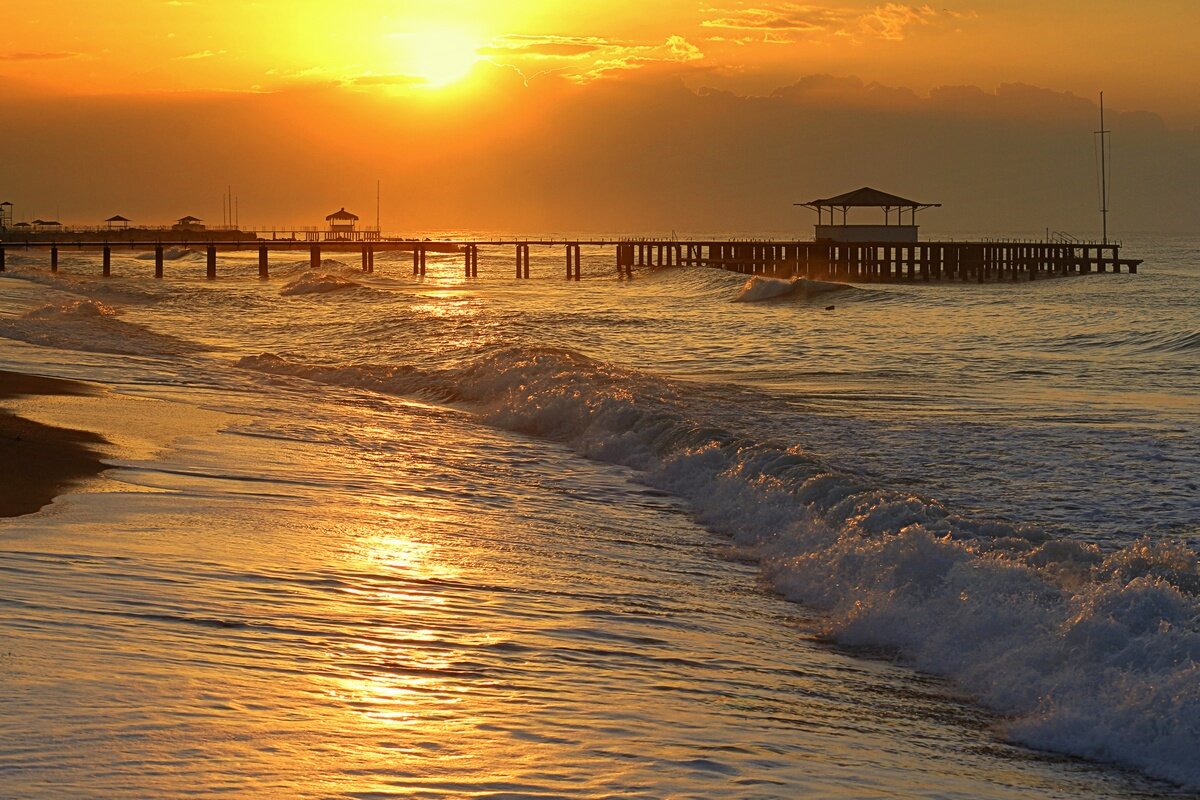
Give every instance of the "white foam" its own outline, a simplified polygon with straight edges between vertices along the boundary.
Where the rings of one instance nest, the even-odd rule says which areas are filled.
[[[241,366],[392,393],[433,392],[472,404],[488,421],[503,427],[564,442],[583,455],[640,469],[646,482],[689,500],[701,522],[731,537],[744,552],[757,558],[773,587],[791,599],[826,612],[828,634],[846,643],[890,650],[915,667],[949,677],[1003,717],[1013,739],[1035,746],[1128,766],[1195,788],[1200,780],[1200,616],[1195,598],[1200,582],[1195,553],[1187,545],[1143,542],[1106,555],[1087,543],[1050,539],[1039,531],[1007,523],[961,517],[928,498],[880,489],[828,468],[799,450],[742,438],[698,422],[669,384],[564,350],[510,348],[449,371],[425,373],[412,368],[309,366],[266,355],[243,360]]]
[[[173,261],[191,257],[199,257],[201,254],[186,247],[165,247],[163,253],[163,259],[166,261]],[[141,260],[154,260],[157,256],[152,252],[144,252],[136,255],[135,258]]]
[[[327,272],[307,271],[283,286],[280,291],[280,296],[289,296],[332,292],[361,286],[361,284],[340,275]]]
[[[754,276],[743,285],[733,302],[757,302],[787,296],[797,296],[808,297],[853,288],[845,284],[801,278],[789,279],[781,279],[762,276]]]
[[[30,311],[15,319],[0,319],[0,336],[39,345],[71,350],[137,355],[183,354],[197,351],[202,348],[176,337],[157,333],[139,324],[118,320],[119,310],[96,300],[76,299],[46,305]]]

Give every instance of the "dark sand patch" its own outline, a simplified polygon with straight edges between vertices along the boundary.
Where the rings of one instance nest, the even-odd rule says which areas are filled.
[[[94,433],[55,427],[28,420],[0,408],[0,516],[12,517],[35,512],[82,479],[98,474],[106,468],[93,446],[106,443],[104,438]],[[26,395],[89,395],[97,393],[92,387],[80,382],[0,371],[0,400]]]

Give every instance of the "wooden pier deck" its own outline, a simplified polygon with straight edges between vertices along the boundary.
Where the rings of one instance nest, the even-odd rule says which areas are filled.
[[[413,276],[425,276],[429,253],[460,254],[464,277],[480,277],[480,248],[513,252],[509,267],[501,272],[519,279],[530,279],[530,248],[563,248],[563,277],[581,280],[581,247],[610,249],[616,277],[631,278],[636,268],[677,267],[711,267],[749,274],[860,282],[925,281],[1011,281],[1091,273],[1136,273],[1141,260],[1120,257],[1120,244],[1065,241],[921,241],[913,243],[842,243],[829,241],[614,239],[529,239],[345,240],[225,240],[198,238],[192,241],[106,241],[98,239],[0,240],[0,273],[6,269],[6,252],[18,250],[48,250],[51,271],[58,271],[61,251],[100,251],[103,276],[112,275],[111,254],[114,249],[154,253],[154,277],[165,276],[165,248],[192,248],[206,252],[206,278],[218,277],[218,252],[257,250],[260,278],[269,278],[269,253],[283,251],[307,251],[313,269],[320,267],[323,252],[359,253],[363,272],[374,273],[377,252],[411,251]]]

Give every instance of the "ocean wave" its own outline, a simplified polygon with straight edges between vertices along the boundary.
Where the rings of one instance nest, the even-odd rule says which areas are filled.
[[[179,355],[201,351],[201,347],[180,338],[154,332],[142,325],[117,319],[120,310],[96,300],[78,299],[48,304],[28,312],[17,318],[0,320],[0,336],[33,344],[71,350],[129,355]]]
[[[566,350],[509,348],[454,369],[425,371],[414,367],[310,366],[268,355],[242,359],[243,367],[383,392],[432,394],[471,405],[492,425],[563,442],[584,456],[639,469],[646,483],[689,500],[701,523],[732,538],[744,553],[757,559],[774,588],[790,599],[826,613],[827,634],[844,643],[890,650],[916,668],[947,676],[1002,716],[1012,739],[1034,746],[1124,765],[1192,787],[1200,787],[1200,767],[1193,755],[1200,747],[1200,573],[1195,552],[1184,544],[1142,541],[1108,554],[1089,543],[1053,538],[1030,526],[961,516],[930,498],[877,488],[863,479],[833,470],[800,449],[750,439],[702,422],[690,412],[684,395],[667,382]]]
[[[854,288],[846,284],[808,279],[806,278],[780,279],[763,276],[754,276],[746,282],[732,302],[756,302],[784,297],[808,298],[835,292],[850,290]]]
[[[338,274],[322,271],[309,271],[303,273],[283,286],[280,290],[280,296],[291,296],[309,294],[325,293],[353,288],[358,288],[363,285]]]
[[[1069,351],[1077,348],[1122,350],[1146,354],[1187,353],[1200,350],[1200,331],[1176,330],[1174,331],[1141,331],[1083,332],[1066,335],[1047,343],[1052,349]]]
[[[166,261],[172,261],[184,259],[199,260],[205,257],[197,251],[184,247],[165,247],[163,253],[163,259]],[[155,260],[156,256],[154,252],[142,252],[133,257],[139,260]]]

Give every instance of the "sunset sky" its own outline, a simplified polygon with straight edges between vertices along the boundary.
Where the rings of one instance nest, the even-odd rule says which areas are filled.
[[[1037,183],[1003,178],[1023,158],[1060,165],[1069,142],[1060,126],[1074,125],[1082,175],[1062,174],[1070,193],[1093,182],[1090,106],[1102,88],[1113,111],[1114,143],[1129,169],[1144,160],[1164,175],[1199,177],[1195,148],[1200,120],[1200,4],[1192,0],[1121,1],[973,0],[951,4],[644,1],[510,2],[227,2],[223,0],[113,0],[103,3],[62,0],[11,8],[0,33],[0,91],[10,111],[8,158],[29,151],[8,168],[7,200],[79,221],[112,208],[145,217],[213,213],[214,187],[237,183],[255,224],[302,221],[322,208],[364,203],[378,177],[395,193],[408,176],[424,183],[422,209],[395,210],[384,226],[632,226],[704,227],[791,224],[791,203],[873,182],[890,191],[960,200],[959,211],[943,215],[948,226],[984,224],[997,208],[966,208],[948,173],[991,174],[996,207],[1023,204],[1031,213],[1001,220],[1006,225],[1039,227],[1048,209],[1040,199],[1021,200]],[[591,204],[561,204],[549,215],[538,196],[500,203],[495,196],[521,172],[522,194],[546,192],[571,174],[583,184],[622,165],[639,168],[660,164],[649,192],[673,196],[670,212],[639,216],[648,206],[572,221]],[[1195,199],[1182,180],[1161,207],[1144,208],[1144,170],[1123,176],[1131,225],[1188,228],[1177,206]],[[727,202],[696,195],[717,178],[756,216],[729,216]],[[593,200],[614,203],[620,186],[593,187]],[[1093,196],[1063,221],[1082,225]],[[299,162],[323,173],[304,183],[295,174]],[[789,185],[762,186],[761,175],[784,174]],[[469,185],[489,195],[456,206]],[[908,153],[911,170],[897,169],[895,150]],[[697,177],[715,161],[726,164],[706,181]],[[812,163],[788,162],[788,147],[805,155]],[[693,127],[680,141],[663,127]],[[925,153],[933,130],[948,139]],[[596,129],[623,125],[619,140]],[[867,172],[881,145],[892,151]],[[744,169],[730,172],[727,161],[745,157]],[[861,130],[893,125],[874,139]],[[980,113],[1005,120],[980,127]],[[997,147],[1012,151],[997,165]],[[329,170],[341,171],[343,192]]]

